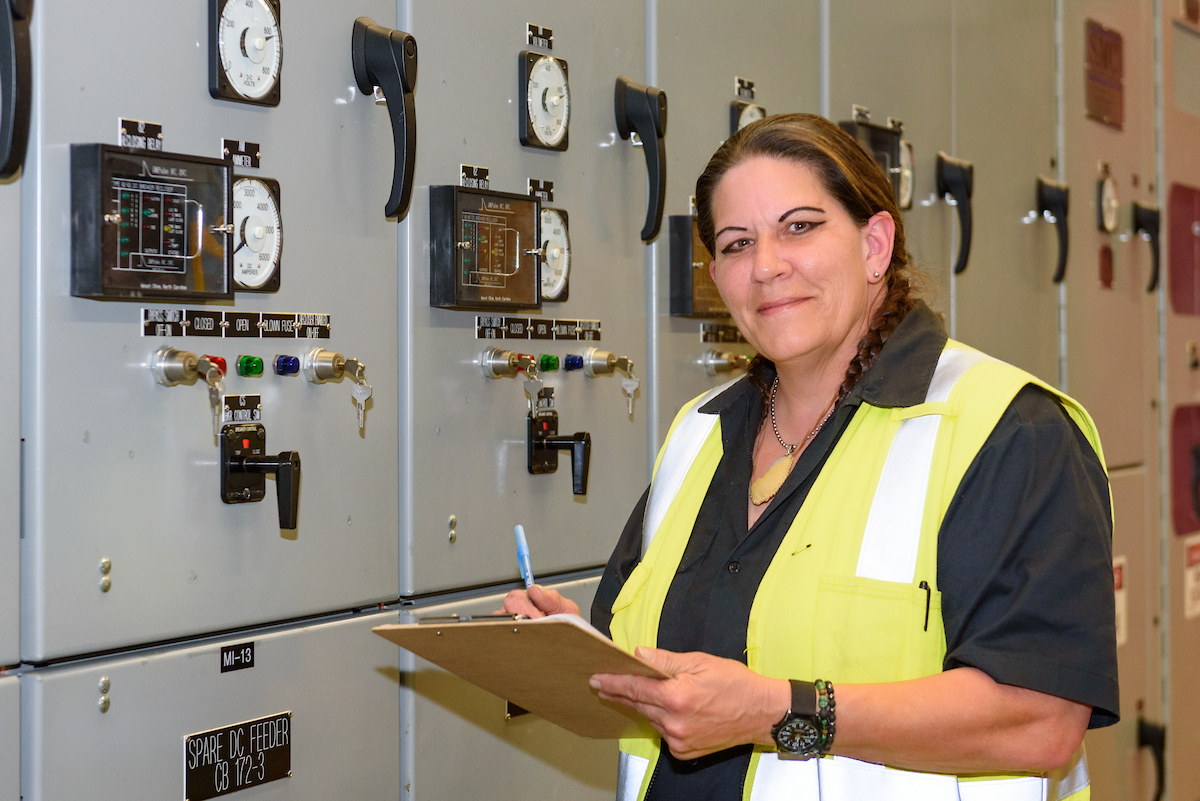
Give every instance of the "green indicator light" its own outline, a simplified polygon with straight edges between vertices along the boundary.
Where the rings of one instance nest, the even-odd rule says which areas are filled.
[[[126,244],[130,242],[130,237],[126,236],[121,236],[119,241],[123,244]]]
[[[547,354],[540,355],[538,365],[540,370],[544,372],[556,371],[559,369],[560,363],[559,357]]]
[[[250,377],[262,375],[264,367],[263,360],[254,356],[243,355],[238,357],[236,365],[238,374],[245,377]]]

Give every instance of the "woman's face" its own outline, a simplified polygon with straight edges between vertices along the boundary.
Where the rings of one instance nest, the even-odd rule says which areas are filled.
[[[715,254],[709,270],[739,329],[758,351],[778,365],[789,363],[816,365],[840,358],[848,348],[851,359],[885,285],[883,280],[891,254],[894,225],[888,212],[879,212],[860,228],[805,164],[772,157],[754,156],[729,169],[714,190]]]

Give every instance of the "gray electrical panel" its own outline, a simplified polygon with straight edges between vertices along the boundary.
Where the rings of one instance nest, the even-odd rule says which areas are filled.
[[[21,781],[20,758],[21,753],[20,696],[19,679],[15,676],[0,676],[0,800],[5,801],[21,801]]]
[[[689,2],[670,0],[655,4],[655,75],[671,101],[666,212],[672,226],[681,225],[686,233],[681,238],[665,223],[649,258],[655,281],[651,342],[655,352],[652,396],[648,398],[654,414],[649,449],[651,465],[677,411],[688,401],[711,388],[744,374],[745,362],[755,351],[739,334],[729,315],[678,313],[677,273],[688,265],[697,285],[706,280],[709,259],[695,247],[690,258],[677,252],[691,242],[690,203],[697,179],[715,150],[733,132],[733,125],[751,120],[762,113],[818,112],[820,47],[817,0],[757,3],[739,9],[734,26],[712,25],[727,13],[727,5],[719,2]]]
[[[22,213],[31,246],[23,251],[22,432],[24,443],[22,658],[34,662],[371,604],[398,596],[398,436],[396,230],[383,213],[394,156],[388,113],[356,88],[351,56],[353,22],[359,13],[394,20],[394,5],[368,0],[351,10],[313,3],[199,3],[182,6],[134,0],[115,18],[110,8],[61,0],[43,0],[32,23],[35,99]],[[238,459],[242,442],[259,457],[282,455],[279,478],[223,493],[220,438]],[[141,300],[101,300],[73,296],[72,261],[77,268],[138,274]],[[268,78],[281,93],[277,106],[210,97],[210,47],[242,81],[243,101],[270,97]],[[361,379],[373,387],[360,428],[351,368],[338,380],[331,351],[366,367]],[[301,472],[297,528],[286,527],[275,496],[295,484],[283,478]],[[208,270],[223,255],[229,262],[233,301],[205,301],[197,295],[218,291],[223,277]],[[100,175],[77,154],[108,145],[122,163]],[[105,245],[98,250],[77,223],[98,204]],[[224,421],[251,425],[239,436],[219,438],[214,428],[214,397]],[[249,51],[218,51],[219,39],[235,28],[250,37]],[[205,379],[219,358],[226,364],[222,390],[210,392]],[[178,275],[187,273],[188,295],[171,294]],[[187,353],[204,358],[187,382]],[[230,196],[205,188],[233,181]],[[226,159],[227,170],[197,164]],[[231,200],[230,220],[219,214]]]
[[[971,205],[974,225],[967,269],[955,277],[953,292],[953,320],[957,339],[1031,372],[1055,386],[1059,381],[1059,286],[1054,282],[1059,250],[1056,226],[1037,209],[1036,186],[1039,175],[1057,181],[1057,119],[1055,73],[1055,26],[1053,6],[1036,0],[1001,4],[969,4],[954,7],[954,152],[975,165]],[[1080,193],[1071,197],[1077,210],[1084,197]],[[995,46],[999,42],[1018,42],[1022,47]],[[997,112],[1020,109],[1020,113]]]
[[[621,372],[589,377],[586,370],[568,370],[567,360],[595,348],[632,361],[634,377],[643,382],[646,347],[644,247],[639,236],[647,200],[647,171],[642,151],[618,135],[613,98],[618,76],[644,81],[643,3],[621,0],[609,3],[567,6],[549,2],[401,2],[400,25],[420,41],[422,83],[415,96],[421,128],[411,209],[400,227],[400,382],[406,389],[401,411],[401,595],[408,596],[515,579],[513,525],[525,525],[539,576],[605,563],[626,517],[649,481],[644,459],[647,425],[646,390],[635,388],[630,406]],[[453,241],[433,229],[432,187],[459,186],[521,196],[553,183],[540,206],[566,211],[569,221],[569,290],[564,301],[541,297],[540,307],[513,309],[507,300],[465,311],[431,306],[431,243],[450,240],[469,258],[491,256],[490,267],[475,261],[458,280],[496,290],[471,296],[510,297],[506,272],[529,268],[511,260],[531,249],[504,218],[522,204],[510,197],[492,197],[498,207],[478,209],[456,220]],[[529,473],[527,373],[492,379],[485,374],[485,354],[492,348],[559,360],[559,369],[542,369],[539,378],[553,393],[559,435],[590,434],[590,467],[585,494],[575,494],[570,451],[559,451],[557,473]],[[523,144],[522,103],[551,130],[546,143],[566,150]],[[545,57],[557,60],[545,77],[527,71]],[[547,225],[538,246],[549,243]]]
[[[616,791],[617,743],[611,740],[589,740],[565,731],[533,715],[506,706],[506,702],[447,673],[408,652],[400,650],[405,680],[401,696],[402,743],[401,776],[403,801],[431,801],[454,798],[485,798],[503,801],[530,798],[612,799]],[[504,592],[474,598],[403,609],[401,622],[414,622],[424,616],[487,614],[503,606]],[[553,587],[578,604],[586,619],[598,581],[597,577],[561,583]]]
[[[371,632],[372,627],[398,621],[393,611],[222,639],[37,671],[21,677],[23,724],[23,793],[26,801],[51,801],[55,799],[204,798],[243,790],[265,799],[399,798],[399,714],[400,678],[398,649]]]
[[[952,105],[951,0],[924,0],[902,4],[882,4],[861,0],[829,4],[829,114],[834,121],[851,120],[855,104],[869,109],[873,123],[884,125],[890,117],[903,122],[903,138],[912,144],[913,208],[904,215],[908,247],[917,266],[931,276],[935,289],[930,298],[934,309],[945,313],[949,322],[951,306],[950,278],[958,239],[956,214],[937,193],[936,168],[938,151],[956,155],[952,138]]]

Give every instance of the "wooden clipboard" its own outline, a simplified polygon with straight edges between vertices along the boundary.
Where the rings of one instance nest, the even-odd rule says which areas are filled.
[[[632,674],[666,679],[671,677],[626,652],[582,621],[572,622],[559,616],[532,620],[495,620],[384,625],[373,628],[375,633],[467,681],[580,736],[596,739],[618,738],[652,730],[643,716],[621,705],[601,700],[588,683],[590,676],[597,673]]]

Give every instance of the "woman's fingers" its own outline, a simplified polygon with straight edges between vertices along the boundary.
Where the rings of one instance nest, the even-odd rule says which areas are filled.
[[[578,605],[555,590],[545,588],[535,584],[528,590],[514,590],[508,593],[504,601],[503,613],[526,615],[531,618],[538,618],[553,614],[567,613],[579,615],[580,611]]]

